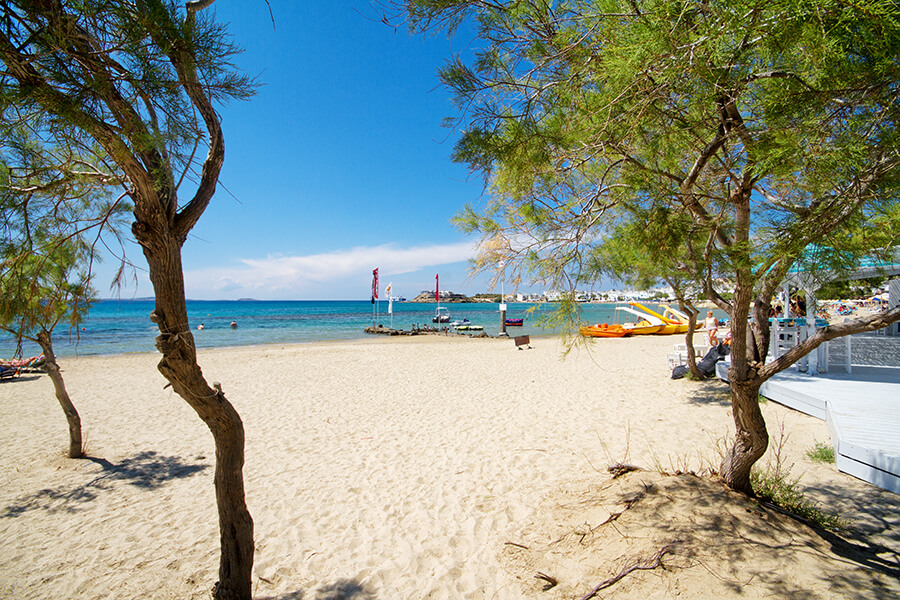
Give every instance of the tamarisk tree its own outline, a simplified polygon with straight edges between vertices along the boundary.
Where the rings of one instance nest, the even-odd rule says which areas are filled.
[[[219,580],[214,588],[215,599],[250,599],[253,556],[253,523],[246,505],[243,480],[244,430],[240,417],[221,390],[208,385],[198,364],[195,344],[188,326],[181,257],[181,246],[213,197],[224,158],[224,137],[215,104],[252,95],[254,83],[237,73],[230,60],[237,50],[204,8],[213,1],[192,1],[183,6],[169,0],[11,0],[0,7],[0,57],[4,66],[0,91],[10,104],[40,108],[51,118],[54,135],[74,140],[91,140],[102,149],[126,186],[135,219],[131,229],[147,261],[157,304],[150,318],[160,328],[156,343],[162,357],[157,367],[174,389],[195,411],[211,431],[216,449],[215,484],[221,545]],[[179,191],[186,182],[191,190],[186,201],[180,201]]]
[[[454,158],[485,174],[491,193],[486,207],[468,207],[458,218],[464,229],[485,237],[475,268],[490,268],[502,260],[548,282],[590,283],[603,269],[596,252],[622,224],[642,225],[637,215],[665,213],[671,226],[686,228],[679,250],[660,263],[690,277],[709,300],[730,314],[733,337],[729,376],[736,436],[719,469],[731,488],[751,493],[750,469],[768,447],[768,432],[757,401],[761,384],[830,339],[883,327],[900,319],[900,308],[821,329],[775,361],[767,363],[770,300],[785,276],[801,262],[813,269],[840,263],[864,250],[877,251],[880,238],[872,223],[894,216],[900,182],[900,62],[900,7],[892,0],[871,0],[862,4],[845,0],[408,0],[401,3],[413,31],[430,32],[472,26],[478,33],[470,61],[454,56],[439,74],[461,108]],[[638,253],[648,251],[656,242],[645,235],[625,237]],[[818,250],[809,261],[807,249],[814,241]]]
[[[123,216],[131,206],[121,197],[112,199],[113,186],[117,180],[105,167],[101,158],[86,148],[58,147],[39,138],[34,129],[42,124],[41,114],[22,114],[13,107],[6,107],[0,127],[0,237],[0,328],[16,337],[20,351],[24,339],[37,343],[44,354],[44,365],[53,384],[56,397],[66,417],[69,431],[69,458],[83,457],[82,430],[80,417],[67,391],[53,348],[53,331],[63,322],[76,331],[94,298],[91,286],[92,270],[99,245],[110,249],[110,242],[121,247],[120,231],[123,227]]]

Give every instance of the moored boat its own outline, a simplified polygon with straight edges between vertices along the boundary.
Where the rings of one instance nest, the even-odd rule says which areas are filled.
[[[449,323],[451,318],[448,309],[444,307],[438,307],[435,312],[435,316],[432,318],[433,323]]]

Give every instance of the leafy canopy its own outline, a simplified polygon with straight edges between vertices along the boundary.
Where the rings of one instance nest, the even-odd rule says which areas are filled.
[[[845,0],[630,1],[598,0],[482,2],[421,0],[406,3],[414,27],[455,26],[470,18],[484,43],[470,62],[456,57],[440,73],[464,111],[457,124],[463,130],[453,156],[488,177],[492,194],[487,208],[466,210],[457,220],[465,231],[481,232],[487,241],[475,268],[491,268],[499,259],[513,260],[537,278],[581,283],[596,280],[601,263],[584,259],[607,238],[621,235],[620,225],[664,211],[690,232],[668,264],[699,279],[707,294],[726,305],[721,286],[755,286],[760,297],[770,293],[811,242],[856,254],[891,242],[882,232],[886,220],[896,232],[900,8],[895,2],[876,0],[861,7]],[[647,250],[663,240],[630,236],[632,246]],[[838,253],[819,257],[821,265],[834,261]]]
[[[95,295],[91,286],[92,268],[100,250],[121,242],[120,233],[131,204],[112,195],[118,182],[105,166],[102,153],[54,145],[43,118],[35,114],[24,118],[20,111],[8,108],[0,130],[0,230],[0,327],[14,333],[20,341],[24,337],[34,338],[37,333],[50,332],[62,321],[74,328],[83,319]]]

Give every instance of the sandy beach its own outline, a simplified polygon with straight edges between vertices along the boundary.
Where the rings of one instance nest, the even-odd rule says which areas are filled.
[[[702,473],[720,460],[715,450],[733,430],[727,384],[670,379],[664,357],[680,339],[653,336],[599,341],[564,358],[557,338],[532,338],[531,350],[517,350],[512,340],[421,336],[332,343],[202,350],[199,361],[209,381],[218,381],[244,420],[247,438],[245,477],[248,504],[255,523],[254,597],[260,599],[451,599],[578,598],[634,561],[675,543],[662,568],[635,571],[601,593],[601,598],[783,598],[802,590],[807,598],[876,598],[900,595],[900,498],[805,457],[816,442],[829,442],[826,423],[767,401],[762,407],[774,445],[783,429],[782,453],[809,495],[850,522],[849,547],[723,489],[713,478],[662,476],[658,470]],[[218,536],[212,479],[214,454],[210,433],[155,369],[156,353],[60,360],[64,376],[86,431],[88,460],[66,459],[66,424],[47,376],[30,374],[0,384],[0,539],[0,599],[207,599],[218,569]],[[613,480],[606,467],[620,461],[647,469]],[[558,582],[545,592],[543,574]]]

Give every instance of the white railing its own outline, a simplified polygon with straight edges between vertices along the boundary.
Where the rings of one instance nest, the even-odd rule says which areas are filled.
[[[794,366],[800,372],[823,373],[833,369],[839,369],[851,374],[853,366],[881,366],[900,367],[900,338],[886,335],[882,331],[845,336],[822,344],[816,350],[797,362]],[[816,330],[813,326],[802,324],[802,319],[799,324],[773,322],[771,329],[770,347],[768,360],[773,360],[804,340]]]

